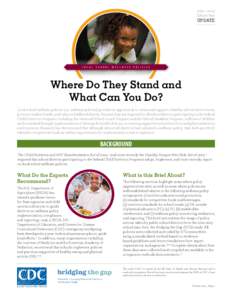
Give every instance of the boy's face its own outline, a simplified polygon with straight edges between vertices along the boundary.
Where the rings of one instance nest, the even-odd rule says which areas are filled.
[[[90,180],[90,187],[92,191],[96,191],[100,188],[101,182],[101,180],[100,175],[99,175],[95,173],[91,173]]]
[[[138,35],[138,30],[139,29],[126,26],[124,26],[119,29],[119,31],[117,37],[115,41],[115,46],[119,51],[124,52],[128,52],[136,46]]]

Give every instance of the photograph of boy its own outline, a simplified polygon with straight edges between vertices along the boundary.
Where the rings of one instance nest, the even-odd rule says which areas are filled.
[[[110,202],[109,192],[108,192],[103,188],[101,187],[103,179],[101,175],[97,173],[92,172],[91,174],[90,172],[90,180],[89,187],[80,193],[76,203],[76,208],[80,211],[78,212],[82,213],[82,210],[89,211],[88,215],[92,215],[97,214],[106,209],[108,206]]]

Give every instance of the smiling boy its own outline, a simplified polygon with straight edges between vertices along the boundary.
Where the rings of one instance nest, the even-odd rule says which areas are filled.
[[[101,189],[102,177],[97,173],[92,172],[90,175],[90,184],[89,188],[81,192],[77,201],[77,205],[79,209],[84,209],[90,211],[92,215],[96,214],[104,210],[108,207],[109,202],[109,198],[107,193],[105,190]]]

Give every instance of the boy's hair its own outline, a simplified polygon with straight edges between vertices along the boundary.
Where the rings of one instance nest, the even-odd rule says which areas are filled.
[[[95,28],[95,32],[98,37],[99,41],[114,41],[121,27],[125,26],[138,29],[138,20],[132,16],[121,13],[110,13],[105,15],[104,15],[97,18],[96,26]]]

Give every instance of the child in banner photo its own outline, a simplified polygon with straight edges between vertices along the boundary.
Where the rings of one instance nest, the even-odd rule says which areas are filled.
[[[138,23],[137,19],[132,16],[121,13],[114,13],[99,17],[97,21],[95,32],[98,38],[96,45],[96,49],[94,54],[88,62],[89,64],[106,63],[114,64],[123,63],[135,63],[137,59],[136,55],[135,48],[139,34]]]

